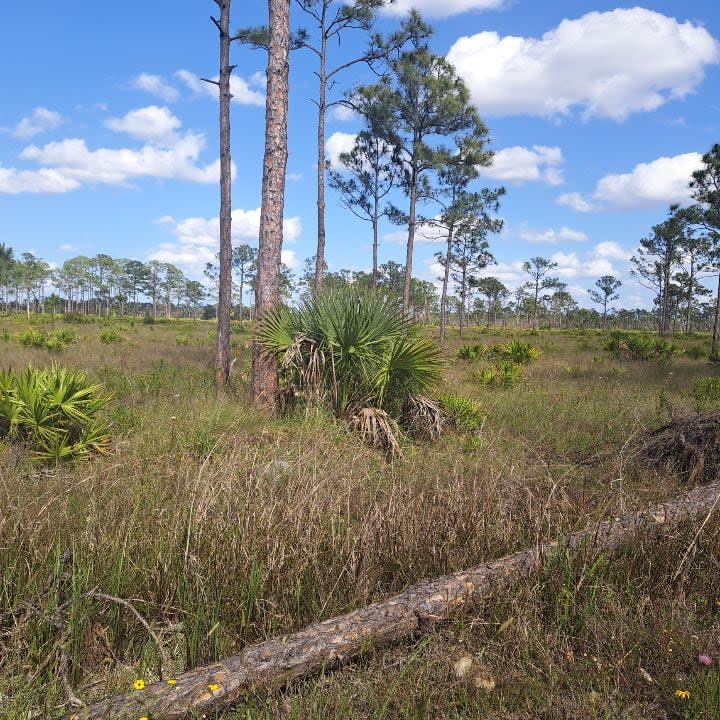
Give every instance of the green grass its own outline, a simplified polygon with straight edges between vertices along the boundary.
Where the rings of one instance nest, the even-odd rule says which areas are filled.
[[[210,322],[177,320],[152,323],[114,319],[67,323],[49,316],[29,323],[47,334],[71,327],[75,339],[62,351],[61,364],[84,371],[116,396],[104,413],[114,440],[109,454],[81,465],[38,470],[21,447],[0,444],[0,611],[42,599],[42,614],[23,615],[0,628],[0,706],[9,720],[52,716],[65,700],[52,655],[58,634],[45,615],[58,603],[69,601],[67,646],[76,692],[87,701],[129,687],[136,676],[155,678],[159,654],[151,637],[126,608],[84,596],[93,589],[131,600],[161,639],[173,672],[235,652],[245,644],[297,629],[396,592],[417,580],[468,567],[684,490],[678,478],[656,475],[634,462],[627,444],[642,428],[658,424],[668,404],[678,412],[691,411],[697,401],[696,381],[716,374],[715,367],[680,352],[666,363],[641,363],[613,358],[603,351],[608,335],[600,331],[468,331],[462,343],[506,344],[518,339],[540,349],[540,358],[523,367],[523,381],[511,388],[487,387],[476,380],[477,364],[456,361],[460,341],[452,334],[444,351],[447,360],[436,396],[454,397],[453,407],[470,411],[468,428],[451,429],[433,444],[404,441],[403,458],[390,461],[319,409],[275,419],[260,416],[246,404],[250,368],[249,327],[233,329],[235,362],[232,392],[218,394],[213,386],[214,326]],[[670,580],[695,532],[690,527],[663,542],[630,548],[617,559],[549,557],[543,571],[422,636],[379,650],[347,666],[250,698],[225,718],[623,718],[717,718],[718,670],[698,665],[698,652],[718,656],[720,538],[716,521],[709,522],[676,582]],[[2,345],[4,367],[47,366],[57,359],[47,347],[24,347],[10,340]],[[29,326],[26,317],[0,318],[0,337],[12,337]],[[671,338],[678,348],[710,347],[707,336]],[[469,675],[457,678],[452,664],[468,654],[473,659]],[[71,567],[63,568],[59,558],[68,547],[74,551]],[[101,342],[111,328],[124,342]],[[496,683],[490,692],[477,685],[481,676]],[[680,687],[692,692],[687,702],[673,697]]]

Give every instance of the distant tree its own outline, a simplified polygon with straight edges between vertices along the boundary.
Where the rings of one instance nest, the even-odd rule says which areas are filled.
[[[491,324],[491,314],[493,318],[493,324],[497,323],[497,310],[504,300],[508,297],[510,293],[506,286],[498,279],[492,276],[486,276],[477,279],[474,284],[480,294],[486,298],[487,302],[487,325]]]
[[[564,321],[566,326],[571,313],[577,309],[577,303],[571,295],[565,288],[564,283],[560,283],[564,287],[559,287],[549,298],[550,309],[558,318],[558,324],[561,329]]]
[[[237,278],[239,289],[239,318],[242,327],[243,315],[243,302],[245,289],[251,279],[253,278],[256,271],[257,259],[257,250],[246,244],[242,244],[233,248],[232,255],[232,267],[233,275]]]
[[[455,137],[455,144],[460,146],[462,137],[473,136],[481,142],[487,142],[488,131],[470,100],[469,91],[452,66],[443,58],[432,53],[425,39],[428,35],[418,35],[411,38],[412,47],[388,61],[386,71],[378,84],[358,87],[355,92],[356,106],[377,105],[383,110],[377,114],[386,120],[380,130],[387,141],[395,147],[403,168],[403,188],[409,200],[407,216],[408,233],[403,294],[403,310],[406,314],[409,308],[414,244],[417,221],[417,204],[426,192],[429,174],[452,160],[452,151],[437,144],[437,138]]]
[[[289,25],[290,0],[268,0],[268,51],[264,155],[258,261],[255,282],[255,316],[260,317],[277,307],[280,302],[280,276],[287,155],[287,127],[290,32]],[[252,399],[255,405],[276,409],[278,400],[277,361],[264,353],[258,341],[253,338]]]
[[[692,198],[697,203],[698,211],[697,221],[707,232],[716,261],[716,267],[718,271],[718,286],[716,298],[711,353],[713,358],[718,358],[718,345],[720,341],[720,261],[720,205],[720,144],[714,144],[708,152],[703,155],[701,168],[694,172],[689,185],[692,191]]]
[[[603,327],[606,327],[607,312],[608,304],[619,298],[619,294],[616,292],[622,285],[621,281],[611,275],[604,275],[594,283],[598,290],[592,289],[587,290],[593,302],[603,306],[602,321]]]
[[[371,223],[372,231],[372,291],[376,291],[378,274],[378,230],[380,218],[388,215],[389,207],[381,204],[399,181],[399,168],[391,146],[378,134],[367,129],[360,132],[356,137],[354,146],[350,152],[340,154],[339,161],[342,169],[331,170],[329,174],[329,185],[339,193],[343,205],[358,217]],[[321,274],[326,273],[326,268],[321,268]]]
[[[670,287],[673,274],[682,257],[682,250],[686,237],[686,228],[685,215],[677,204],[670,206],[668,219],[652,227],[652,234],[640,241],[640,247],[631,260],[635,267],[632,273],[638,279],[642,278],[647,286],[654,288],[657,294],[659,307],[658,328],[659,333],[662,337],[668,332],[670,320]]]
[[[533,324],[533,329],[537,330],[539,326],[539,318],[538,314],[539,306],[539,296],[541,291],[547,289],[556,288],[559,283],[558,278],[547,274],[559,266],[557,263],[541,257],[534,257],[530,261],[526,261],[523,265],[523,271],[530,275],[531,280],[525,286],[532,292],[533,304],[532,302]]]
[[[684,295],[685,305],[685,315],[684,328],[685,332],[690,332],[692,315],[696,297],[712,294],[700,281],[702,274],[713,268],[713,247],[709,236],[705,232],[697,233],[698,227],[703,228],[698,222],[702,216],[701,212],[697,205],[683,211],[687,224],[681,249],[680,268],[673,277]]]

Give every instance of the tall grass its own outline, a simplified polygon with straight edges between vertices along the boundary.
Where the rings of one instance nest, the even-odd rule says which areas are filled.
[[[87,700],[127,687],[138,674],[151,680],[157,672],[158,649],[138,620],[123,607],[86,596],[93,589],[131,601],[161,640],[174,672],[233,653],[244,644],[284,633],[392,593],[417,580],[470,566],[677,492],[682,483],[632,464],[624,448],[629,435],[655,420],[656,395],[661,388],[676,407],[691,406],[693,381],[707,374],[707,367],[683,356],[660,366],[618,362],[602,354],[603,335],[583,338],[588,346],[578,350],[577,334],[542,333],[532,339],[542,352],[519,386],[500,392],[477,384],[468,365],[449,363],[440,394],[466,397],[473,403],[452,400],[454,408],[472,408],[473,445],[460,428],[432,444],[408,444],[403,459],[387,460],[316,407],[278,420],[259,416],[245,404],[249,358],[246,333],[237,335],[234,394],[218,395],[213,386],[210,323],[123,324],[123,345],[101,343],[101,324],[82,325],[82,336],[64,352],[63,363],[83,369],[117,395],[105,413],[114,430],[113,453],[81,467],[39,472],[19,449],[7,446],[0,458],[0,611],[40,603],[40,613],[22,612],[0,628],[0,705],[11,720],[34,713],[49,717],[65,696],[50,658],[59,636],[48,618],[56,604],[69,601],[67,646],[76,690]],[[713,684],[696,673],[691,654],[717,637],[717,607],[711,590],[720,579],[710,554],[717,549],[717,528],[711,522],[678,583],[668,580],[693,535],[691,531],[643,554],[631,553],[610,564],[552,558],[544,573],[464,617],[420,645],[412,642],[281,694],[259,695],[227,718],[294,717],[505,717],[644,717],[619,711],[641,701],[645,711],[679,713],[671,694],[677,682]],[[14,367],[52,362],[46,349],[7,344],[6,362]],[[450,659],[469,652],[477,669],[469,679],[455,678]],[[481,671],[493,674],[499,689],[488,693],[471,682]],[[637,674],[639,663],[658,681],[652,687]],[[507,343],[511,336],[485,334],[486,342]],[[72,567],[62,569],[60,558],[72,549]],[[451,341],[447,354],[455,356],[459,342]]]

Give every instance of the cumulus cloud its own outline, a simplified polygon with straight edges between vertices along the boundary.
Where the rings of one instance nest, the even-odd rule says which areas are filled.
[[[701,153],[691,152],[671,157],[662,157],[650,162],[637,164],[630,172],[606,175],[599,180],[591,196],[586,197],[577,192],[560,195],[557,199],[557,204],[566,205],[580,212],[608,209],[613,210],[626,210],[650,208],[675,203],[687,203],[690,198],[689,182],[693,172],[703,166]]]
[[[178,139],[175,131],[179,129],[182,122],[167,109],[166,107],[150,106],[130,111],[121,118],[109,118],[105,120],[105,126],[116,132],[123,132],[139,140],[166,145],[173,145]]]
[[[13,135],[18,138],[25,140],[29,139],[39,134],[55,129],[61,125],[62,121],[62,117],[58,112],[42,107],[36,107],[29,116],[21,119],[17,124],[13,130]]]
[[[481,175],[505,183],[519,185],[529,182],[543,182],[552,186],[560,185],[564,181],[561,167],[564,162],[562,151],[559,147],[549,147],[536,145],[531,148],[516,146],[503,149],[494,154],[492,167],[481,169]]]
[[[22,171],[11,169],[10,173],[26,178],[25,188],[15,192],[66,192],[77,188],[81,184],[99,183],[117,185],[125,185],[134,178],[150,177],[166,179],[177,179],[201,183],[210,183],[219,181],[219,159],[202,167],[196,163],[205,145],[205,139],[203,134],[189,134],[179,138],[169,149],[149,144],[137,149],[124,148],[120,149],[100,148],[96,150],[90,150],[83,139],[69,139],[49,143],[41,147],[30,145],[21,152],[21,158],[35,161],[46,167],[38,171],[31,171],[32,178]],[[37,185],[29,186],[37,180]]]
[[[350,152],[354,146],[356,137],[355,133],[334,132],[325,142],[325,150],[326,158],[333,168],[341,167],[339,160],[340,154]]]
[[[357,116],[354,110],[344,105],[335,105],[331,110],[330,114],[332,118],[340,122],[348,122],[355,119]]]
[[[579,109],[585,118],[596,116],[621,121],[633,113],[654,110],[672,99],[681,98],[695,91],[703,79],[705,67],[720,62],[720,45],[705,28],[688,21],[683,23],[654,11],[637,7],[606,12],[590,12],[577,19],[566,19],[540,38],[503,36],[488,31],[459,38],[450,49],[447,57],[465,80],[481,113],[485,115],[506,115],[567,116]]]
[[[230,89],[232,96],[232,101],[242,105],[265,106],[265,97],[263,93],[251,89],[247,80],[235,75],[231,75],[230,82]],[[206,82],[196,75],[186,70],[179,70],[174,74],[182,82],[195,94],[218,99],[218,87]],[[258,85],[257,72],[253,77],[253,82]],[[217,82],[219,76],[215,76],[209,79]]]
[[[580,193],[576,192],[572,192],[559,195],[556,200],[557,204],[569,207],[579,212],[589,212],[595,209],[595,206]]]
[[[150,259],[173,263],[184,269],[197,273],[201,272],[207,262],[215,262],[218,248],[220,228],[219,218],[190,217],[175,222],[169,215],[158,220],[170,227],[177,240],[160,244],[149,256]],[[260,207],[251,210],[237,209],[232,210],[232,240],[234,245],[245,243],[257,243],[260,223]],[[295,216],[284,219],[284,241],[292,243],[296,241],[302,231],[301,219]],[[291,268],[299,266],[294,250],[283,249],[283,261]]]
[[[144,91],[158,97],[166,102],[174,102],[178,100],[180,94],[178,90],[166,82],[161,76],[147,73],[143,73],[133,78],[130,83],[133,88]]]
[[[662,157],[648,163],[641,163],[628,173],[607,175],[599,180],[593,194],[595,199],[615,208],[630,209],[655,206],[677,202],[682,203],[688,201],[690,194],[688,185],[694,171],[702,166],[702,157],[700,153],[692,152],[670,157]]]
[[[584,232],[575,230],[564,226],[557,230],[552,228],[548,228],[541,230],[525,227],[520,230],[519,234],[521,239],[531,243],[538,243],[555,244],[560,241],[581,242],[586,242],[589,238]]]
[[[396,2],[385,6],[385,12],[398,16],[406,14],[413,8],[421,12],[424,16],[434,18],[443,18],[471,11],[496,10],[502,8],[505,4],[505,0],[396,0]]]
[[[66,176],[58,170],[44,168],[37,170],[19,170],[15,168],[7,168],[0,166],[0,193],[5,194],[36,193],[43,193],[48,194],[69,192],[80,187],[80,181]]]

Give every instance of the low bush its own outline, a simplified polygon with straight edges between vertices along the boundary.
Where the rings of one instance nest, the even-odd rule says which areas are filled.
[[[490,351],[490,347],[484,344],[478,344],[474,345],[464,345],[459,348],[457,355],[459,359],[475,360],[487,357]]]
[[[457,394],[448,394],[440,397],[438,401],[444,412],[446,413],[454,427],[459,430],[471,432],[480,430],[486,417],[479,403],[471,398]]]
[[[108,345],[111,344],[120,342],[124,339],[118,329],[110,328],[100,333],[99,339],[101,343]]]
[[[698,412],[706,411],[710,409],[717,408],[720,404],[720,377],[709,377],[696,380],[693,386],[692,392],[695,408]]]
[[[667,361],[677,352],[677,348],[670,342],[661,338],[654,338],[642,335],[629,333],[621,331],[613,331],[603,348],[616,358],[622,360],[647,361],[653,360],[662,362]]]
[[[57,461],[89,457],[93,453],[104,452],[110,440],[107,426],[97,418],[110,399],[101,386],[89,382],[84,373],[54,366],[46,369],[29,368],[22,373],[0,372],[0,437],[26,446],[30,449],[32,458],[38,461]]]
[[[501,362],[499,363],[487,366],[475,375],[475,379],[483,385],[490,386],[501,387],[505,389],[509,389],[516,386],[523,380],[523,376],[521,368],[516,364],[509,362]]]
[[[176,344],[181,346],[185,346],[189,345],[190,341],[189,337],[187,335],[183,334],[177,334],[175,337]]]
[[[36,348],[43,347],[46,341],[46,337],[45,333],[34,328],[28,328],[15,334],[15,340],[24,347],[29,348]]]
[[[702,346],[696,345],[688,347],[685,351],[686,356],[692,359],[698,360],[704,358],[707,354],[705,350]]]
[[[514,340],[508,343],[496,345],[492,347],[492,356],[498,359],[516,364],[526,364],[536,360],[541,356],[541,351],[537,348],[529,344],[518,340]]]

